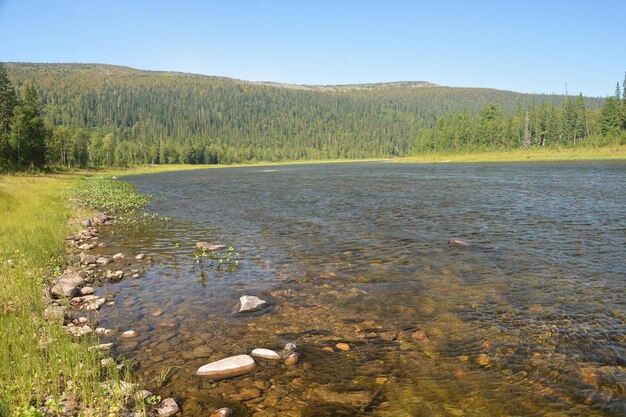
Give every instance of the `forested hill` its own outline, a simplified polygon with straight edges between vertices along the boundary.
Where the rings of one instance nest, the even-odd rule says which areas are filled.
[[[91,137],[92,163],[111,163],[105,152],[116,152],[122,163],[147,162],[167,163],[176,162],[207,163],[259,160],[384,157],[411,154],[421,128],[431,127],[440,116],[464,110],[477,115],[486,104],[499,103],[507,114],[533,103],[545,101],[561,106],[565,96],[551,95],[533,95],[490,89],[440,87],[426,82],[404,82],[339,86],[301,86],[273,83],[248,82],[234,79],[182,73],[146,71],[112,65],[7,63],[6,68],[13,84],[21,91],[28,85],[34,85],[42,101],[46,121],[52,125],[85,130]],[[586,108],[597,109],[602,105],[602,99],[585,98]]]

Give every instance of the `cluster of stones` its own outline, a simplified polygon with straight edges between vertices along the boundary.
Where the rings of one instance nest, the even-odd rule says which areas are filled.
[[[76,258],[77,267],[69,267],[51,283],[44,293],[44,300],[48,305],[44,311],[45,319],[59,321],[63,327],[73,338],[78,339],[87,335],[108,336],[113,330],[97,326],[97,321],[93,318],[83,316],[78,313],[76,317],[72,317],[72,311],[87,313],[99,310],[103,305],[114,306],[115,301],[107,301],[107,297],[97,296],[94,286],[100,282],[100,278],[105,278],[110,281],[118,281],[124,278],[127,273],[120,269],[105,269],[99,278],[97,270],[112,263],[121,262],[127,257],[121,252],[110,257],[93,254],[88,252],[104,245],[97,243],[100,233],[96,226],[112,226],[116,217],[100,212],[94,218],[81,221],[84,228],[79,234],[65,238],[69,244],[79,252]],[[118,385],[111,381],[103,383],[111,390],[120,390],[127,397],[133,396],[135,400],[146,398],[153,394],[144,390],[139,390],[137,386],[121,381]],[[169,398],[162,402],[157,409],[158,416],[170,416],[176,414],[179,410],[174,400]],[[104,353],[112,349],[114,343],[101,343],[89,347],[89,350],[97,350]],[[104,357],[100,362],[102,367],[116,366],[120,370],[123,366],[110,357]],[[136,330],[129,330],[121,333],[120,338],[131,338],[137,336]],[[130,270],[130,277],[139,278],[140,274],[138,270]],[[142,253],[135,256],[135,260],[140,261],[146,259],[146,255]],[[41,339],[41,345],[44,349],[50,341]]]

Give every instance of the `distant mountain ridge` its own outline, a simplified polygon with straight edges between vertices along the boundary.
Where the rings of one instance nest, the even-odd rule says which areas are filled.
[[[112,135],[115,141],[122,143],[138,155],[140,160],[153,160],[155,153],[168,160],[206,159],[206,154],[221,155],[220,160],[277,160],[282,159],[386,157],[411,154],[421,128],[432,127],[441,116],[464,110],[477,114],[486,104],[497,103],[507,113],[511,114],[526,106],[546,101],[561,107],[564,95],[527,94],[484,88],[458,88],[438,86],[424,81],[409,81],[327,86],[298,85],[273,82],[255,82],[223,77],[175,72],[141,70],[128,67],[104,64],[65,64],[5,63],[10,79],[20,90],[30,83],[35,86],[44,104],[46,120],[53,125],[63,125],[75,129],[84,129],[95,135]],[[586,107],[595,109],[600,107],[603,99],[585,98]]]

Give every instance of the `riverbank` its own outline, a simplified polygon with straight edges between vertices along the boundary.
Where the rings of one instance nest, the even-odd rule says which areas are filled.
[[[393,160],[394,162],[405,163],[442,163],[446,162],[459,163],[508,162],[547,162],[570,161],[611,160],[626,160],[626,145],[615,145],[606,147],[594,148],[590,147],[568,148],[545,148],[519,149],[502,151],[459,153],[435,153],[416,156],[398,158]]]
[[[0,415],[38,416],[49,415],[117,415],[135,402],[125,391],[123,381],[131,382],[129,369],[105,358],[106,353],[94,347],[98,342],[90,333],[78,334],[70,330],[82,329],[93,321],[87,318],[83,312],[72,318],[70,314],[70,299],[56,294],[49,295],[49,287],[60,277],[78,277],[83,282],[82,272],[71,259],[75,257],[67,239],[68,234],[77,234],[84,226],[78,220],[92,216],[90,209],[81,207],[73,196],[81,176],[59,174],[35,176],[21,175],[0,177],[0,293],[0,364]],[[57,285],[57,289],[68,290],[65,285]],[[141,410],[142,404],[134,404]]]

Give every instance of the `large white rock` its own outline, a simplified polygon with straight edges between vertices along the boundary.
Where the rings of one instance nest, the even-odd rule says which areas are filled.
[[[85,282],[83,278],[77,275],[62,275],[57,278],[55,283],[51,289],[51,293],[54,298],[61,298],[66,297],[70,298],[74,297],[77,293],[79,287],[85,284]]]
[[[240,313],[247,312],[253,312],[265,307],[267,304],[267,302],[255,296],[245,295],[240,298],[240,306],[239,311]]]
[[[281,358],[279,354],[273,350],[261,348],[256,348],[251,352],[251,356],[270,360],[280,360]]]
[[[197,371],[197,375],[206,376],[217,379],[227,378],[241,375],[252,372],[256,369],[256,363],[252,357],[248,355],[238,355],[236,356],[230,357],[207,364],[201,367]]]

